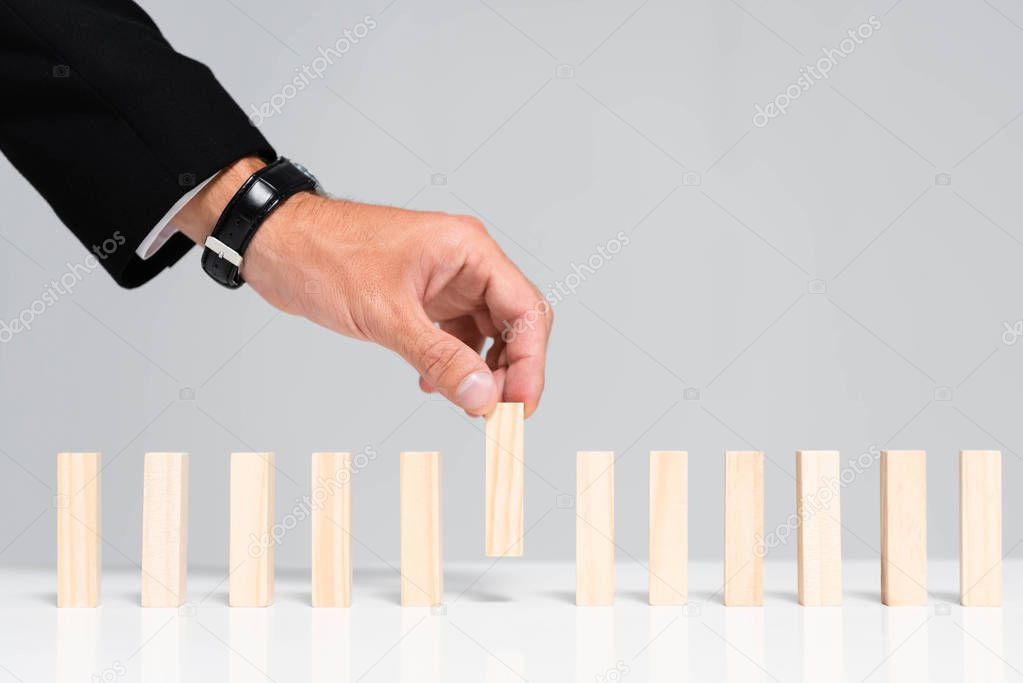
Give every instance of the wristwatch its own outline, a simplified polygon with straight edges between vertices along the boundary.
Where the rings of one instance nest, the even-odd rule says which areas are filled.
[[[298,192],[318,189],[318,180],[301,165],[281,157],[252,174],[241,186],[230,201],[219,218],[211,234],[205,241],[205,248],[201,260],[204,271],[223,286],[234,289],[244,284],[240,271],[245,251],[255,234],[266,218],[288,198]]]

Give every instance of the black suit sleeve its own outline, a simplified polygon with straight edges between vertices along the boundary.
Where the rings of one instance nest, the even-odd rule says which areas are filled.
[[[199,182],[248,154],[273,158],[273,149],[204,65],[175,52],[146,13],[130,0],[0,0],[0,149],[89,250],[99,247],[103,267],[124,287],[139,286],[182,257],[193,243],[179,233],[147,261],[136,256],[135,249],[175,202]],[[102,249],[103,243],[118,245],[110,255]]]

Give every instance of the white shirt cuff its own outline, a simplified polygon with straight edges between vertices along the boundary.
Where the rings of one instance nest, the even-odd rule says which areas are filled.
[[[217,175],[214,174],[197,185],[177,201],[165,214],[149,233],[136,250],[136,254],[143,260],[148,259],[160,249],[178,230],[171,222],[178,212]]]

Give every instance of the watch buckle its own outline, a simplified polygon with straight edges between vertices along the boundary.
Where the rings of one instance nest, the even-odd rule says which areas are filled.
[[[211,235],[207,237],[204,246],[214,252],[220,258],[227,261],[236,267],[240,269],[243,259],[242,255],[221,241]]]

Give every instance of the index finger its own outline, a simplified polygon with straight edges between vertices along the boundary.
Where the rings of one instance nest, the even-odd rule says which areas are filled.
[[[507,365],[502,400],[510,402],[522,402],[527,418],[536,409],[544,388],[547,345],[553,321],[553,313],[551,305],[508,258],[502,254],[501,262],[492,275],[486,289],[485,303],[504,343]]]

